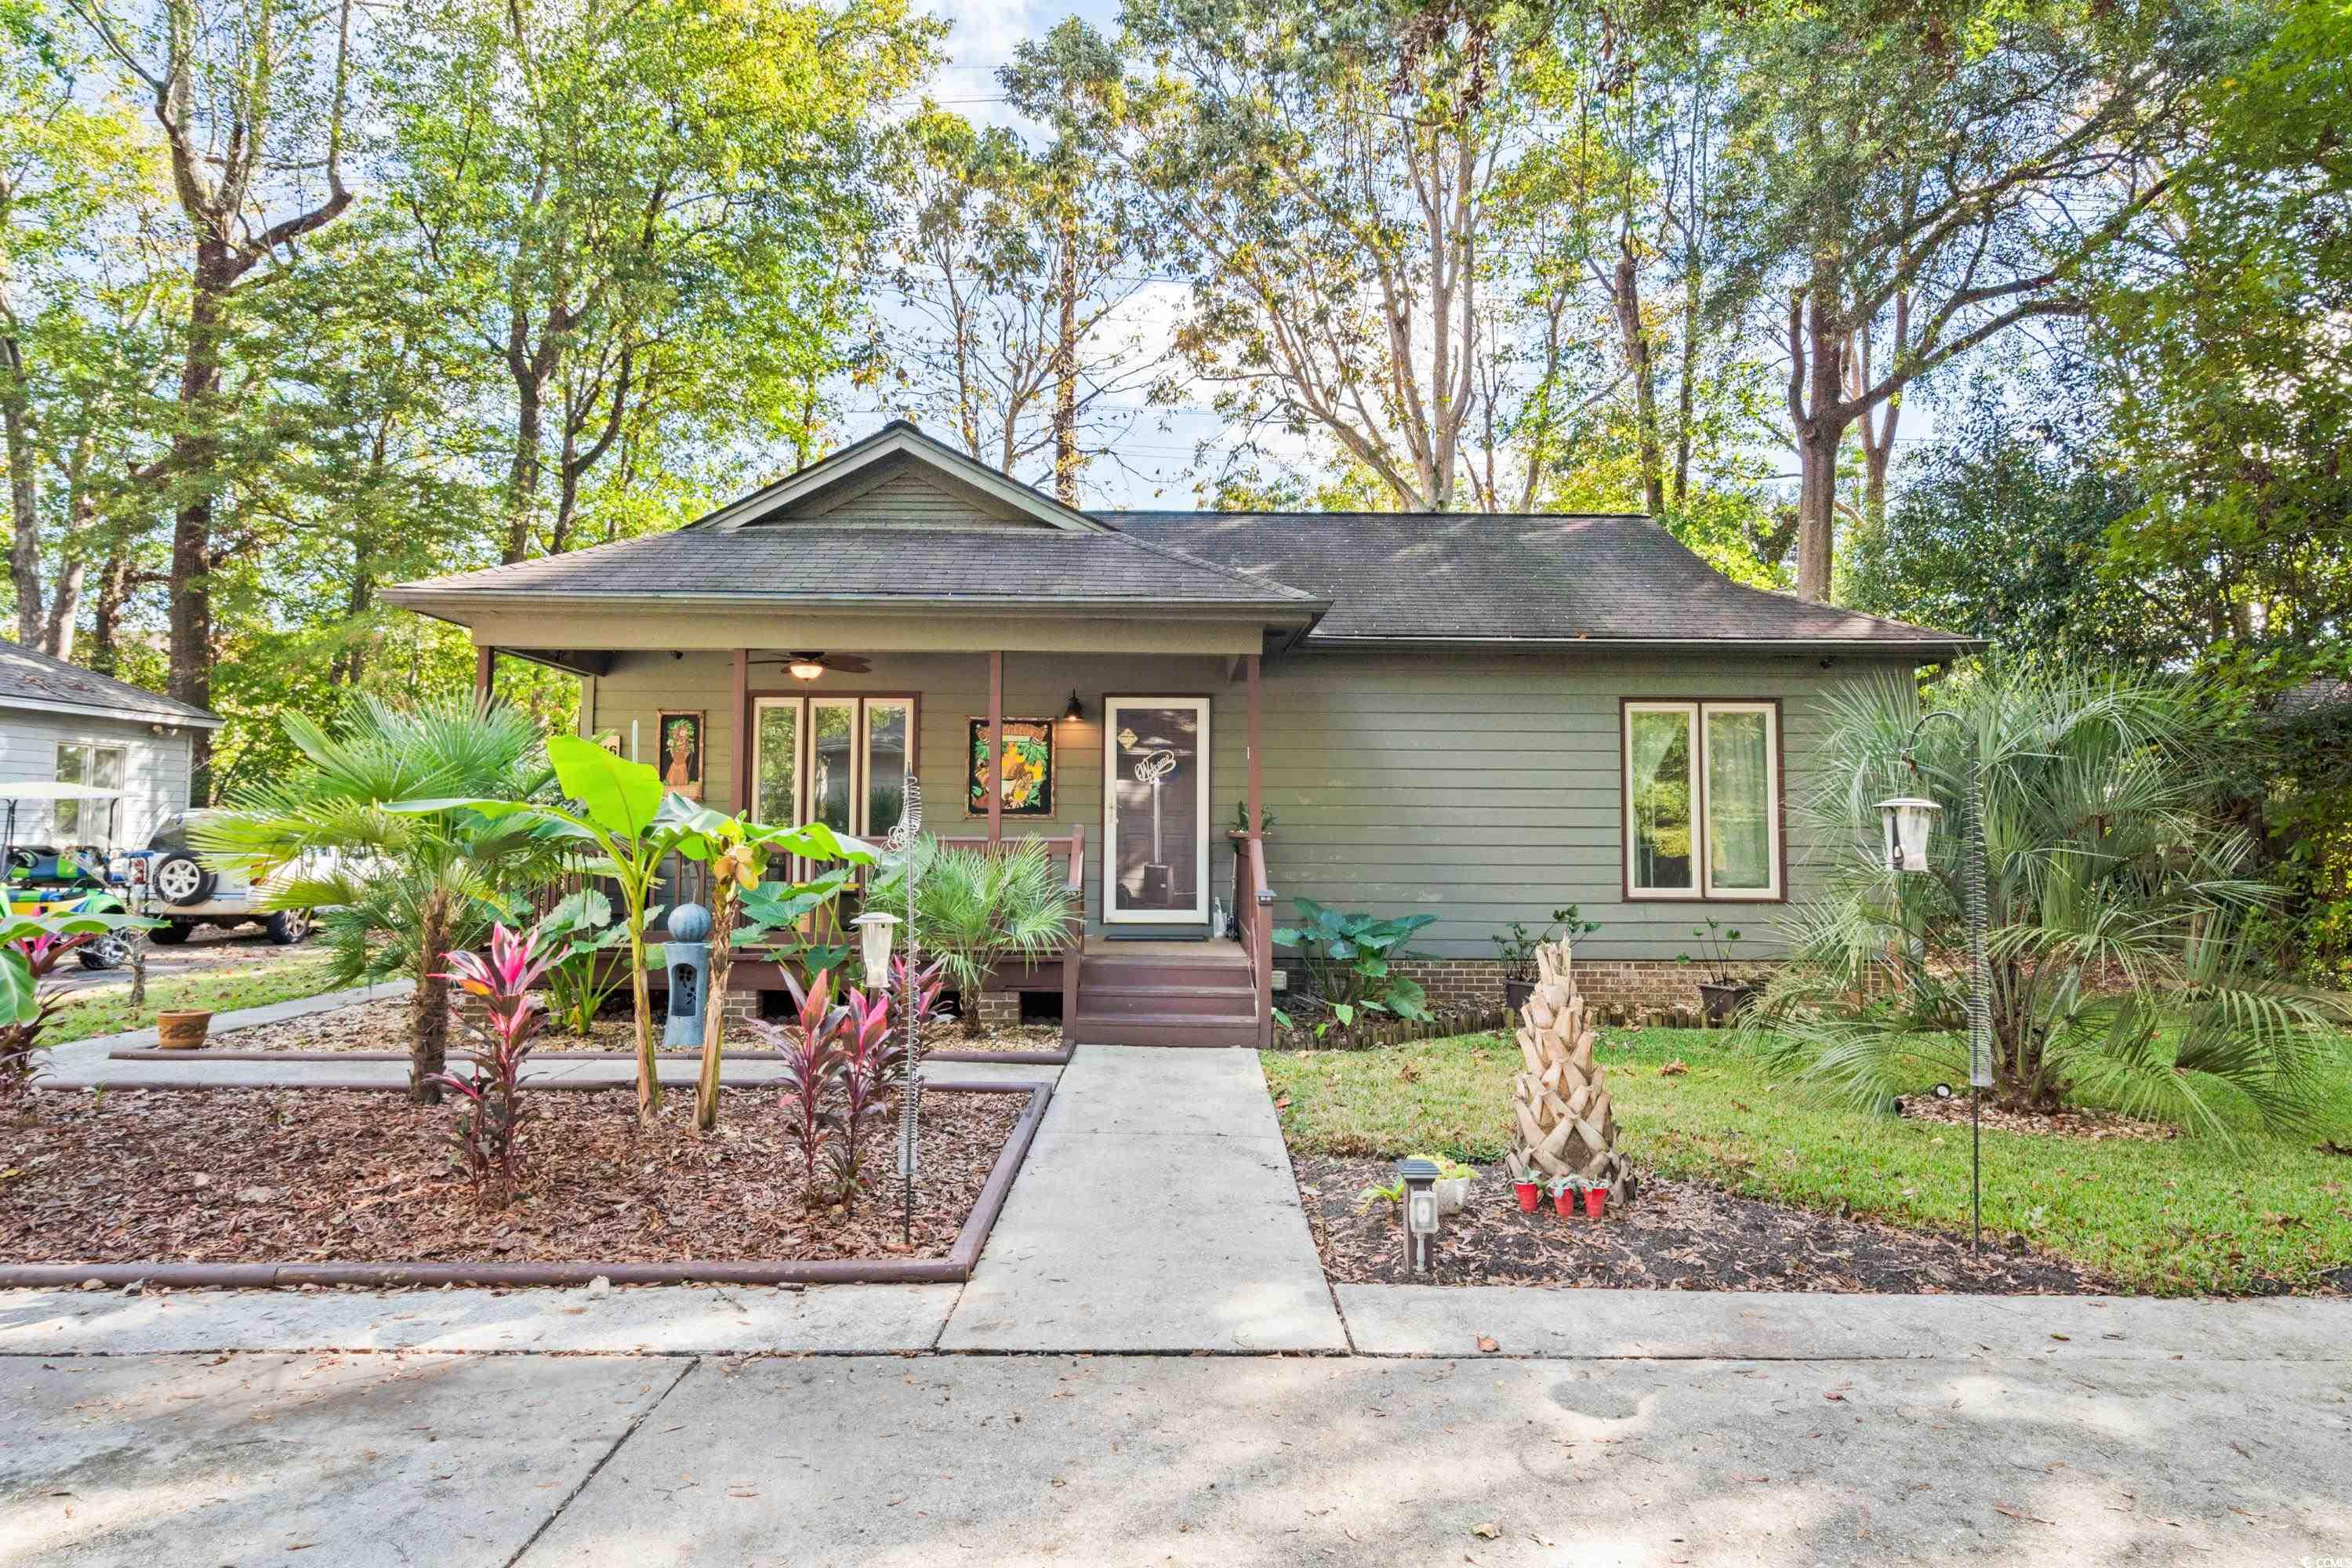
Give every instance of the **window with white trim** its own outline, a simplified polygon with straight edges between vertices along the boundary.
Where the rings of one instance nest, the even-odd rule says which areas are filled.
[[[753,815],[758,821],[781,826],[820,820],[839,831],[877,838],[898,824],[904,806],[905,787],[912,750],[912,700],[898,697],[782,697],[756,698],[754,712]]]
[[[56,778],[60,783],[79,784],[109,790],[121,790],[125,774],[126,748],[75,742],[59,742],[57,748]],[[100,800],[59,800],[55,803],[54,833],[58,844],[98,844],[108,847],[117,802]]]
[[[1626,886],[1633,897],[1763,901],[1781,898],[1781,821],[1780,742],[1776,705],[1751,701],[1628,701],[1623,706]]]

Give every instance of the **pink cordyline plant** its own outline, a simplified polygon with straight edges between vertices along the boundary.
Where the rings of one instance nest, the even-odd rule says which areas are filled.
[[[787,972],[785,978],[799,1009],[794,1019],[786,1025],[754,1025],[757,1034],[782,1055],[780,1103],[799,1142],[803,1161],[803,1192],[813,1205],[819,1196],[818,1168],[828,1138],[824,1100],[845,1066],[839,1039],[849,1017],[847,1009],[833,1005],[831,972],[820,970],[804,988]]]
[[[480,1000],[486,1021],[478,1024],[457,1014],[467,1036],[467,1071],[438,1074],[435,1080],[461,1098],[456,1141],[478,1193],[488,1180],[495,1202],[502,1205],[512,1197],[517,1182],[521,1126],[530,1116],[520,1098],[525,1063],[546,1017],[545,1003],[532,989],[544,978],[557,954],[538,926],[518,933],[499,923],[494,927],[488,956],[463,949],[444,954],[448,969],[441,977],[455,981],[461,994]]]
[[[862,1132],[878,1111],[887,1088],[904,1073],[906,1052],[891,1037],[891,1001],[886,991],[869,996],[860,989],[850,990],[837,1037],[843,1105],[837,1119],[841,1138],[831,1152],[828,1168],[835,1198],[847,1208],[866,1187]]]

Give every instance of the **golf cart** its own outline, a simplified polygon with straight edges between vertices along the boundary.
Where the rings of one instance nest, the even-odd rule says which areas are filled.
[[[163,922],[148,931],[148,941],[163,947],[184,943],[197,927],[207,924],[228,928],[250,924],[261,926],[272,942],[282,946],[302,942],[313,927],[312,912],[307,909],[265,911],[260,908],[276,880],[293,875],[295,868],[285,868],[257,885],[242,871],[212,869],[197,857],[187,833],[197,814],[184,813],[166,819],[152,836],[149,848],[116,856],[113,879],[124,887],[137,912]]]
[[[23,803],[107,803],[110,837],[120,809],[121,792],[67,781],[28,781],[0,784],[0,895],[10,913],[48,914],[88,907],[86,900],[110,894],[109,862],[103,848],[97,845],[57,846],[16,841],[18,813]],[[114,931],[77,950],[75,957],[85,969],[100,970],[115,968],[129,961],[131,935]]]

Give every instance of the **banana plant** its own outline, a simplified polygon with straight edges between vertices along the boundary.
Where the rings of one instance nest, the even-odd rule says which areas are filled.
[[[811,913],[832,903],[855,879],[857,868],[877,862],[872,848],[815,822],[791,828],[777,827],[693,806],[681,815],[687,832],[677,843],[679,855],[711,868],[710,984],[704,1011],[700,1064],[696,1092],[695,1124],[699,1131],[714,1129],[718,1119],[724,1030],[723,1007],[735,942],[754,941],[771,931],[791,930]],[[770,865],[793,859],[843,861],[804,882],[784,883],[764,880]]]

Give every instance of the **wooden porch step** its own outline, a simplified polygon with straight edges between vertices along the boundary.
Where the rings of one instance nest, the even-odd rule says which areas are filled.
[[[1221,986],[1254,991],[1254,976],[1247,959],[1106,958],[1088,955],[1080,963],[1081,989],[1102,985],[1125,988],[1158,985]]]
[[[1179,984],[1150,983],[1121,984],[1082,984],[1078,1005],[1081,1016],[1139,1016],[1168,1015],[1248,1021],[1255,1017],[1255,994],[1245,974],[1241,984]]]
[[[1078,1044],[1255,1048],[1257,1039],[1255,1019],[1233,1020],[1165,1014],[1103,1016],[1088,1014],[1082,1005],[1079,1016],[1069,1030],[1070,1039]]]

